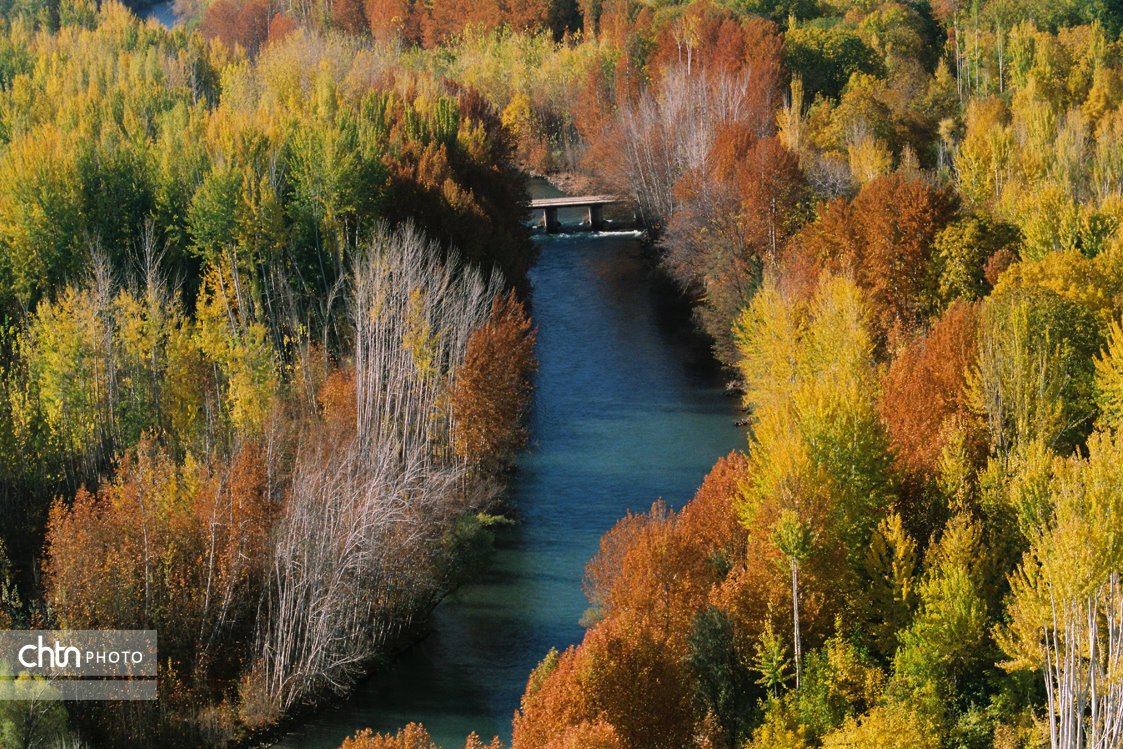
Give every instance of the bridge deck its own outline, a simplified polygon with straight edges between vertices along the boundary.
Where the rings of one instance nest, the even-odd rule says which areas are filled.
[[[568,196],[564,197],[535,199],[530,202],[530,209],[536,209],[570,207],[582,207],[596,205],[605,205],[620,202],[618,197],[611,195],[594,195],[590,196]]]

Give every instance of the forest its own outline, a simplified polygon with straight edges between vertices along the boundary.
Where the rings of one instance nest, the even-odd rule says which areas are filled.
[[[660,502],[620,520],[587,566],[584,642],[541,655],[512,723],[512,749],[1119,747],[1123,736],[1123,153],[1123,7],[1111,0],[693,0],[176,0],[180,24],[168,30],[111,0],[0,0],[0,617],[9,627],[159,629],[161,699],[155,703],[0,704],[3,746],[237,745],[296,711],[346,692],[484,560],[505,476],[521,448],[536,363],[527,274],[536,252],[525,223],[525,173],[567,173],[629,200],[742,399],[750,429],[743,448],[719,460],[690,503],[677,511]],[[437,749],[423,725],[388,734],[358,732],[345,749]],[[472,735],[466,747],[499,748]]]
[[[4,619],[9,625],[66,629],[157,629],[160,637],[160,700],[143,703],[45,703],[29,710],[7,702],[1,719],[4,746],[44,746],[69,730],[93,746],[220,745],[272,724],[294,709],[345,691],[420,621],[486,550],[490,515],[505,467],[519,447],[533,364],[534,332],[518,295],[534,250],[521,219],[525,197],[508,135],[481,95],[444,77],[396,69],[360,42],[296,29],[256,56],[208,42],[199,33],[142,23],[122,5],[56,7],[42,17],[20,12],[4,23],[0,174],[0,499],[4,519]]]

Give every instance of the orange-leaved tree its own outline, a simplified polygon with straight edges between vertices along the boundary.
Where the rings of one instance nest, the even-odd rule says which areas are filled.
[[[452,391],[455,452],[462,459],[491,468],[499,467],[511,460],[525,442],[525,430],[522,423],[532,391],[531,377],[537,367],[534,353],[535,331],[524,307],[512,291],[494,300],[490,319],[471,334]]]
[[[977,355],[978,311],[975,305],[958,301],[953,303],[927,334],[912,341],[896,356],[882,380],[883,393],[878,406],[901,467],[929,479],[937,471],[940,454],[951,434],[954,417],[968,418],[970,414],[966,396],[968,370],[974,363]]]
[[[417,723],[410,723],[393,735],[387,734],[375,733],[369,729],[357,732],[354,736],[346,738],[339,749],[440,749],[423,726]],[[473,732],[467,739],[464,749],[501,749],[501,744],[496,737],[490,744],[484,744]]]
[[[949,189],[933,186],[921,178],[907,179],[898,173],[871,181],[851,202],[839,198],[821,209],[816,221],[804,228],[797,239],[824,267],[852,273],[867,299],[872,315],[872,332],[879,343],[884,343],[891,331],[913,332],[939,308],[939,275],[934,249],[935,238],[954,215],[958,200]]]
[[[276,511],[266,492],[264,463],[257,448],[247,445],[228,465],[217,459],[210,468],[190,459],[180,466],[148,435],[134,451],[123,456],[116,480],[101,487],[96,495],[81,489],[72,503],[57,499],[50,511],[43,568],[47,597],[61,627],[73,629],[160,629],[162,656],[182,678],[204,687],[210,678],[231,678],[252,631],[254,610],[258,599],[269,534]]]
[[[599,616],[581,646],[548,654],[530,677],[514,727],[513,746],[530,748],[548,746],[614,749],[621,747],[675,747],[687,745],[692,736],[713,734],[714,726],[702,721],[708,708],[699,706],[697,664],[688,657],[696,647],[695,621],[710,607],[714,593],[732,569],[745,564],[745,536],[733,508],[733,499],[749,465],[744,455],[735,451],[717,463],[692,501],[676,514],[658,502],[648,515],[629,515],[602,539],[600,551],[586,570],[586,591]]]

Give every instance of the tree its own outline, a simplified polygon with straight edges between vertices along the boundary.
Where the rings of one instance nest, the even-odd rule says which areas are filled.
[[[420,724],[410,723],[393,735],[373,733],[370,729],[365,729],[344,740],[340,749],[439,749],[438,745],[432,740],[428,732]],[[497,737],[486,746],[473,732],[468,738],[463,749],[501,749],[501,743]]]
[[[745,658],[738,650],[733,638],[733,631],[727,615],[719,609],[711,607],[696,615],[691,628],[688,662],[696,682],[695,698],[700,706],[715,716],[730,746],[739,746],[748,734],[755,700],[755,692]],[[765,678],[774,679],[768,686],[775,690],[777,673],[780,667],[773,651]]]
[[[1114,300],[1120,290],[1120,281],[1108,258],[1103,256],[1090,259],[1077,252],[1058,252],[1049,254],[1037,261],[1024,260],[1011,264],[1001,275],[994,289],[995,293],[1016,289],[1031,289],[1037,287],[1049,290],[1081,306],[1094,315],[1098,321],[1105,325],[1113,319],[1116,309]]]
[[[421,13],[413,0],[366,0],[364,7],[365,14],[370,24],[370,33],[378,41],[389,41],[398,35],[406,43],[417,44],[421,42]]]
[[[5,746],[18,747],[25,749],[47,749],[74,739],[67,729],[67,714],[58,691],[49,679],[32,676],[25,672],[18,675],[9,672],[4,674],[8,693],[19,695],[24,699],[7,698],[0,703],[0,738]],[[9,665],[4,663],[4,670],[8,671]]]
[[[214,459],[209,470],[195,461],[179,467],[151,438],[144,438],[133,453],[124,456],[115,482],[102,486],[96,496],[81,490],[71,504],[57,500],[51,510],[48,526],[44,572],[50,601],[62,626],[73,629],[160,629],[161,652],[182,681],[207,690],[213,678],[226,679],[241,665],[253,627],[253,617],[259,598],[275,510],[264,485],[264,466],[256,448],[247,445],[229,466]]]
[[[914,695],[933,688],[943,704],[955,699],[966,680],[981,678],[977,668],[990,656],[989,618],[983,594],[988,564],[979,526],[966,516],[958,515],[948,522],[941,536],[928,552],[927,571],[919,590],[920,607],[912,624],[900,634],[900,646],[894,659],[894,672]]]
[[[206,10],[200,23],[200,31],[206,38],[218,38],[230,49],[240,45],[249,55],[254,55],[268,36],[271,17],[268,3],[262,0],[216,0]]]
[[[364,5],[358,0],[334,0],[331,6],[333,26],[351,34],[370,31],[370,25],[365,15]]]
[[[977,307],[958,301],[947,309],[926,335],[916,338],[896,355],[882,379],[882,394],[877,406],[893,444],[898,462],[907,471],[931,478],[938,469],[939,459],[956,426],[970,415],[967,398],[968,375],[977,360],[979,312]]]
[[[1118,676],[1123,619],[1117,602],[1121,594],[1119,574],[1123,552],[1117,532],[1123,511],[1120,472],[1123,446],[1115,435],[1097,434],[1088,439],[1088,458],[1076,456],[1056,463],[1056,477],[1049,487],[1048,508],[1021,566],[1010,578],[1012,593],[1007,611],[1009,625],[1000,632],[999,643],[1012,660],[1003,664],[1007,670],[1038,670],[1044,681],[1050,746],[1055,749],[1110,745],[1121,732],[1121,694],[1110,686]]]
[[[532,32],[545,28],[550,17],[551,5],[547,0],[510,0],[505,6],[506,15],[505,19],[510,28],[521,31]]]
[[[589,666],[584,648],[571,647],[559,656],[556,652],[547,656],[531,674],[519,708],[514,717],[512,729],[512,749],[534,749],[558,740],[573,728],[588,727],[600,722],[580,679]]]
[[[794,230],[794,217],[803,192],[803,178],[796,155],[784,148],[776,137],[759,138],[745,126],[731,126],[718,134],[713,145],[714,152],[703,168],[685,173],[675,188],[680,206],[667,227],[667,253],[665,262],[685,288],[696,289],[703,303],[699,314],[705,328],[715,340],[715,352],[722,361],[736,361],[730,331],[739,310],[758,285],[763,268],[775,268],[781,259],[779,254]]]
[[[938,271],[934,261],[933,242],[953,215],[958,200],[948,189],[932,187],[920,178],[907,179],[895,174],[876,180],[865,186],[852,202],[837,199],[820,210],[817,220],[800,231],[799,240],[823,267],[836,270],[848,269],[865,294],[871,309],[876,341],[884,344],[892,330],[907,333],[917,330],[924,320],[938,309]]]
[[[799,691],[802,669],[802,656],[800,635],[798,574],[800,565],[807,559],[812,550],[812,537],[810,527],[802,521],[794,510],[784,509],[773,530],[774,544],[787,559],[791,570],[791,581],[793,624],[793,641],[795,672],[795,688]]]
[[[1011,290],[989,296],[981,315],[978,365],[968,383],[968,399],[973,410],[988,420],[992,447],[1005,457],[1016,443],[1039,439],[1052,448],[1064,451],[1080,443],[1095,419],[1095,404],[1092,392],[1092,355],[1100,347],[1101,330],[1088,310],[1049,290],[1038,287]]]
[[[986,278],[985,270],[989,261],[1001,250],[1016,248],[1019,237],[1016,227],[981,215],[968,217],[949,224],[936,238],[934,247],[940,265],[939,292],[944,303],[950,303],[957,298],[971,301],[982,297],[989,293],[991,285]]]
[[[1107,347],[1094,359],[1097,403],[1101,411],[1101,419],[1109,428],[1117,429],[1123,426],[1123,329],[1119,322],[1113,321],[1108,332]]]
[[[774,25],[762,21],[750,22],[744,26],[743,54],[733,54],[734,63],[707,65],[702,58],[710,49],[728,49],[704,45],[707,33],[722,39],[722,28],[731,33],[733,28],[706,20],[708,3],[700,5],[666,30],[663,40],[668,63],[661,67],[655,84],[630,97],[619,96],[615,118],[607,122],[602,132],[592,134],[587,160],[618,193],[632,197],[647,225],[658,230],[667,226],[680,207],[676,187],[683,175],[692,171],[699,175],[708,174],[716,152],[713,147],[717,138],[728,128],[742,128],[757,138],[770,135],[774,127],[772,105],[778,93],[780,44]]]
[[[784,61],[787,67],[802,78],[811,99],[817,94],[836,99],[854,72],[872,75],[883,74],[883,67],[875,52],[855,32],[839,27],[828,29],[808,25],[789,28],[785,36],[785,48]]]
[[[30,310],[44,293],[78,280],[89,244],[82,241],[82,205],[73,138],[53,126],[47,125],[16,139],[6,147],[0,163],[0,213],[4,218],[0,222],[6,271],[14,287],[3,294],[11,312],[17,302]]]
[[[435,602],[446,581],[458,520],[479,510],[480,497],[473,495],[464,462],[454,459],[449,383],[455,379],[472,331],[485,324],[499,289],[449,250],[446,262],[435,244],[409,225],[392,231],[383,225],[355,262],[348,287],[353,373],[324,388],[325,400],[324,418],[310,418],[295,446],[282,510],[271,539],[268,594],[263,602],[254,646],[262,692],[281,711],[317,692],[344,692],[363,672],[363,668],[396,631]],[[356,600],[370,604],[356,609]]]
[[[856,645],[852,638],[837,630],[822,646],[808,655],[805,662],[803,685],[799,692],[791,697],[800,724],[806,726],[809,736],[822,737],[840,725],[845,718],[861,713],[882,700],[885,676],[881,669],[871,663],[868,654]],[[841,620],[836,620],[836,626],[841,626]]]
[[[888,704],[875,707],[859,718],[848,717],[840,728],[824,737],[823,746],[829,749],[920,749],[937,749],[940,745],[938,727],[914,706],[906,704]]]
[[[443,43],[466,29],[473,28],[490,30],[502,22],[504,15],[498,0],[486,0],[482,2],[468,2],[464,0],[440,0],[432,4],[422,22],[424,40],[426,45],[432,47]]]
[[[222,377],[225,413],[232,427],[240,434],[259,434],[263,428],[277,390],[278,374],[277,354],[264,324],[253,319],[248,298],[237,281],[237,276],[230,264],[221,260],[208,267],[196,306],[196,338],[200,351],[215,365],[216,373]]]
[[[683,531],[678,519],[667,512],[665,505],[657,503],[647,515],[628,515],[603,537],[597,554],[586,568],[585,588],[591,603],[604,620],[623,618],[639,623],[659,639],[663,648],[676,654],[684,655],[694,615],[704,607],[709,589],[719,572],[712,560],[711,554],[718,551]]]
[[[866,311],[854,284],[841,277],[823,276],[812,300],[798,300],[767,284],[739,322],[737,333],[744,359],[740,370],[745,374],[747,404],[754,406],[753,444],[748,475],[737,503],[742,522],[750,532],[778,551],[790,578],[793,639],[797,690],[800,685],[802,653],[800,571],[812,561],[823,565],[815,574],[833,575],[838,593],[859,565],[860,554],[892,495],[887,445],[872,403],[872,343],[866,328]]]
[[[864,570],[870,583],[864,597],[864,610],[871,629],[871,637],[875,651],[883,657],[891,658],[898,647],[898,636],[911,622],[918,595],[918,586],[916,544],[905,530],[899,513],[891,513],[882,520],[872,538],[866,557]]]
[[[767,282],[738,322],[737,334],[746,393],[744,402],[754,410],[754,443],[750,457],[752,478],[743,493],[742,521],[751,527],[756,507],[776,502],[775,508],[799,509],[801,521],[827,524],[815,530],[827,533],[856,561],[892,492],[888,451],[884,431],[874,409],[873,346],[867,327],[868,312],[853,281],[827,274],[822,277],[812,299],[803,301]]]
[[[752,743],[747,745],[753,749],[809,749],[814,745],[808,735],[807,727],[799,724],[794,709],[794,700],[782,698],[772,700],[767,704],[763,723],[754,731]]]
[[[467,461],[491,467],[510,462],[526,440],[523,423],[532,390],[531,376],[537,367],[533,352],[536,331],[513,291],[494,300],[490,319],[469,337],[459,372],[451,392],[454,426],[454,444],[457,455]]]
[[[693,697],[688,668],[675,651],[666,647],[663,638],[645,627],[639,627],[625,618],[608,620],[590,632],[583,646],[586,650],[587,666],[580,679],[592,707],[616,730],[625,746],[658,749],[676,749],[688,743],[694,730]]]

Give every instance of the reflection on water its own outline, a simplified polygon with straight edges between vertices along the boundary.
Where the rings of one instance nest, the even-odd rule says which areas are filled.
[[[689,499],[715,459],[744,444],[744,434],[734,426],[736,402],[724,395],[712,369],[679,334],[680,318],[667,312],[664,296],[652,282],[639,240],[633,235],[596,234],[539,238],[541,255],[531,275],[540,367],[531,425],[531,444],[509,489],[516,524],[500,532],[494,562],[479,582],[459,589],[434,611],[431,634],[387,669],[361,685],[354,696],[316,715],[279,745],[290,748],[333,748],[358,729],[395,730],[412,721],[424,723],[442,747],[461,747],[468,732],[510,739],[510,722],[530,671],[548,650],[579,642],[584,630],[577,624],[587,605],[580,586],[584,566],[596,550],[599,537],[628,511],[644,511],[660,496],[676,508]]]

